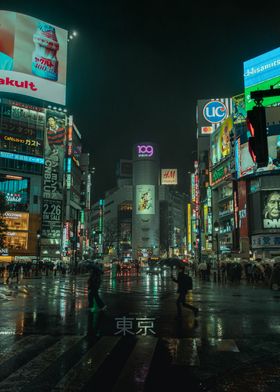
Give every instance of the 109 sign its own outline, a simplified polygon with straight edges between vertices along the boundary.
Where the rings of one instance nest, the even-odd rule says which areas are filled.
[[[138,157],[149,157],[153,156],[154,150],[153,146],[144,144],[142,145],[137,145],[137,151]]]

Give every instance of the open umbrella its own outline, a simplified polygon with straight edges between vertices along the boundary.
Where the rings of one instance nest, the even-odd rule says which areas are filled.
[[[185,264],[181,259],[177,258],[166,258],[168,259],[163,259],[161,260],[161,264],[164,265],[172,267],[172,266],[177,267],[184,266]]]

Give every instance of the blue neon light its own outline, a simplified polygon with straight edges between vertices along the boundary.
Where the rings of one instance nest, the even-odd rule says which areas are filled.
[[[30,156],[17,154],[12,153],[8,152],[0,151],[0,158],[12,159],[22,161],[33,163],[44,164],[44,158]]]
[[[259,56],[244,62],[244,83],[245,87],[249,87],[258,84],[276,77],[280,77],[280,47],[278,48],[263,54]]]

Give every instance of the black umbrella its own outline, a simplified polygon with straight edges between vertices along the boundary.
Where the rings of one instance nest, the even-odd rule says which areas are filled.
[[[178,267],[183,266],[185,265],[183,261],[181,259],[177,258],[166,258],[161,260],[161,264],[164,265],[172,267],[173,266]]]

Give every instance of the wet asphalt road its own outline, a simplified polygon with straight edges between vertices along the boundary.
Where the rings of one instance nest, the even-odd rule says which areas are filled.
[[[244,283],[237,285],[224,285],[212,282],[202,282],[195,279],[193,292],[188,295],[188,300],[200,309],[199,317],[195,320],[191,311],[183,308],[184,314],[182,321],[175,320],[176,310],[176,284],[172,282],[168,273],[164,276],[140,274],[141,276],[128,275],[112,280],[109,274],[105,274],[100,292],[109,309],[105,312],[87,310],[87,276],[46,277],[22,280],[18,285],[0,285],[1,318],[0,323],[0,391],[27,390],[63,390],[68,391],[90,390],[95,386],[97,390],[151,390],[160,386],[173,388],[188,379],[188,390],[201,391],[279,391],[280,379],[280,293],[261,286],[250,286]],[[109,371],[110,377],[104,377]]]

